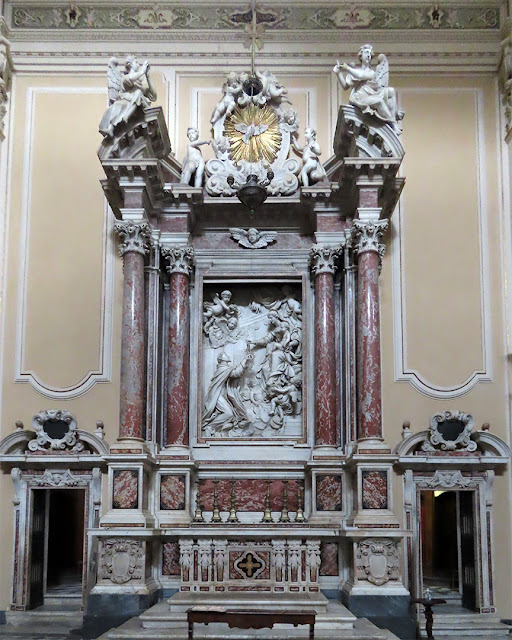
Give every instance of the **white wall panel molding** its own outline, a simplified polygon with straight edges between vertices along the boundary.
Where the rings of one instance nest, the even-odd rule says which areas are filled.
[[[20,276],[16,309],[17,331],[15,350],[15,382],[28,383],[37,391],[46,397],[58,400],[66,400],[78,397],[89,391],[96,383],[111,383],[112,353],[113,305],[114,275],[113,218],[105,200],[103,230],[102,234],[103,252],[100,328],[100,338],[98,347],[98,367],[94,370],[87,371],[78,382],[67,386],[59,386],[40,378],[35,371],[31,370],[25,366],[25,341],[27,328],[26,324],[28,264],[29,252],[31,198],[32,186],[35,104],[37,95],[42,93],[83,94],[107,94],[106,87],[61,87],[31,86],[27,91],[26,112],[24,138],[23,187],[21,218],[21,229],[19,251],[19,272]]]
[[[493,378],[492,347],[492,331],[490,313],[489,244],[487,190],[486,161],[485,155],[483,90],[474,87],[458,88],[452,89],[444,88],[429,89],[417,88],[401,89],[400,93],[448,93],[458,94],[464,92],[473,94],[475,100],[478,190],[478,210],[480,290],[481,336],[481,363],[470,372],[464,380],[454,381],[452,385],[444,386],[430,380],[416,368],[410,366],[408,358],[407,316],[406,293],[406,274],[404,268],[404,246],[405,222],[404,200],[402,197],[392,220],[391,262],[392,266],[392,295],[394,346],[394,378],[396,382],[408,382],[418,391],[427,396],[442,400],[449,400],[466,394],[480,382],[491,382]],[[439,301],[443,306],[450,301]]]

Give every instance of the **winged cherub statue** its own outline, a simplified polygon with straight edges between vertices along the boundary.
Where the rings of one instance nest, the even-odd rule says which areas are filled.
[[[403,112],[398,109],[395,89],[389,86],[389,66],[387,58],[384,54],[380,54],[377,59],[377,64],[375,68],[371,67],[373,55],[373,46],[366,44],[360,48],[358,55],[360,66],[337,62],[333,69],[343,89],[351,88],[349,102],[364,112],[375,116],[391,125],[397,134],[401,133],[399,122],[403,117]]]
[[[119,71],[119,61],[114,57],[109,60],[107,72],[108,78],[108,88],[109,106],[105,112],[100,123],[99,130],[105,137],[113,137],[115,127],[122,122],[127,122],[138,107],[148,108],[151,102],[155,101],[158,96],[150,78],[148,61],[140,64],[134,56],[128,56],[125,63],[124,72]]]
[[[239,228],[230,228],[230,232],[231,236],[240,246],[251,249],[258,249],[263,248],[275,241],[278,232],[268,231],[259,232],[256,228],[251,228],[246,231]]]

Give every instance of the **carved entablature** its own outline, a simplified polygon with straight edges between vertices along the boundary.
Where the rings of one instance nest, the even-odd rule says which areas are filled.
[[[512,453],[507,444],[486,429],[474,431],[474,418],[469,414],[455,409],[434,414],[430,420],[429,429],[409,436],[410,430],[404,431],[404,439],[395,449],[394,453],[399,456],[398,465],[405,469],[427,469],[431,465],[434,469],[442,468],[442,474],[448,473],[447,469],[467,468],[494,469],[506,465]],[[439,485],[454,486],[460,478],[456,474],[451,473],[439,477]]]

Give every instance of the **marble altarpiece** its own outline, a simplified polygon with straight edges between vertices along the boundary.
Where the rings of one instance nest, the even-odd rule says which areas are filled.
[[[107,603],[118,610],[117,623],[139,613],[141,629],[132,637],[144,638],[144,629],[172,628],[176,637],[185,637],[185,611],[196,604],[247,606],[259,608],[315,609],[319,634],[341,638],[355,627],[355,614],[395,621],[395,626],[408,629],[411,576],[402,576],[402,557],[411,568],[411,521],[403,529],[396,514],[391,487],[393,464],[414,469],[413,446],[394,449],[383,438],[381,391],[379,278],[390,219],[406,180],[398,174],[404,153],[400,138],[403,114],[398,107],[385,54],[374,63],[372,46],[362,46],[357,63],[337,63],[332,70],[343,89],[350,89],[349,104],[340,107],[332,153],[318,145],[315,128],[301,125],[287,91],[272,71],[229,72],[212,115],[210,133],[189,126],[187,155],[180,161],[174,156],[162,109],[152,106],[156,96],[148,64],[129,55],[124,64],[113,58],[108,63],[110,105],[101,119],[102,142],[98,155],[106,176],[101,183],[115,218],[124,278],[122,320],[120,421],[118,441],[107,447],[100,429],[92,440],[74,426],[58,441],[45,432],[53,417],[47,412],[34,423],[37,434],[19,430],[0,444],[0,451],[14,465],[27,465],[22,447],[39,456],[28,471],[13,467],[13,481],[26,487],[78,482],[92,487],[85,582],[85,625],[101,621]],[[69,468],[57,476],[41,471],[43,458],[59,447]],[[105,470],[106,501],[100,518],[99,469]],[[30,607],[28,593],[17,593],[15,607]],[[211,146],[214,158],[203,160],[204,147]],[[378,615],[393,601],[393,616]],[[487,592],[481,608],[492,607]]]

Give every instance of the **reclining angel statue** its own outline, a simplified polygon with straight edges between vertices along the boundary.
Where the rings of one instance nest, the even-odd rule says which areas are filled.
[[[122,122],[127,122],[138,107],[148,108],[151,102],[155,101],[158,96],[150,78],[148,61],[140,64],[134,56],[127,56],[123,73],[118,69],[119,61],[114,57],[109,60],[107,73],[108,77],[108,88],[109,106],[105,112],[100,123],[99,130],[101,134],[107,137],[113,137],[115,127]]]
[[[373,56],[373,46],[366,44],[359,49],[358,57],[361,62],[360,66],[337,62],[333,69],[341,85],[344,90],[351,88],[349,103],[361,109],[363,113],[368,113],[390,124],[397,134],[401,134],[401,127],[399,122],[403,117],[403,112],[398,109],[395,89],[389,86],[389,64],[387,58],[384,54],[380,54],[377,59],[377,66],[372,69],[371,64]]]

